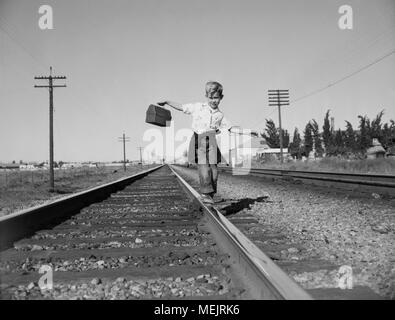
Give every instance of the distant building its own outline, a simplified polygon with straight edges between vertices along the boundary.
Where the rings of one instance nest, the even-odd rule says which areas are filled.
[[[78,168],[82,167],[82,164],[77,162],[69,162],[67,163],[63,163],[61,168],[63,169],[67,169]]]
[[[22,164],[24,165],[20,165],[19,168],[22,171],[28,171],[37,170],[37,167],[35,165],[31,164]]]
[[[266,140],[263,138],[251,138],[245,142],[238,145],[237,149],[233,147],[230,151],[231,155],[231,163],[239,163],[249,160],[247,159],[260,158],[265,154],[271,151],[271,153],[275,153],[275,149],[271,149],[267,144]]]
[[[0,169],[16,170],[19,170],[20,169],[20,165],[18,164],[10,163],[12,164],[0,164]]]
[[[123,162],[113,162],[111,163],[105,163],[104,166],[109,167],[118,167],[123,166]],[[130,164],[131,163],[126,163],[126,166],[129,166]]]
[[[269,148],[258,152],[257,154],[262,156],[263,155],[269,154],[270,155],[280,155],[281,151],[281,149],[279,148]],[[283,155],[288,155],[288,148],[283,148]]]

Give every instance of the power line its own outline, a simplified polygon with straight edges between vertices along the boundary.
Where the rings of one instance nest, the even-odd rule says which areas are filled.
[[[4,18],[0,17],[0,21],[3,21],[4,24],[3,27],[1,23],[0,25],[0,29],[17,45],[33,60],[39,65],[41,69],[46,69],[46,66],[32,54],[31,54],[29,50],[12,35],[4,26],[5,25],[8,25],[5,22]]]
[[[322,88],[316,90],[310,93],[298,98],[291,100],[291,103],[299,101],[313,95],[323,91],[353,76],[375,64],[395,53],[395,50],[394,50],[379,58],[371,63],[344,77],[334,82],[329,84]],[[364,48],[364,50],[358,50],[358,52],[363,51],[365,51],[370,48],[379,41],[379,39],[383,37],[389,35],[387,34],[393,32],[393,29],[390,29],[378,35],[369,45]],[[347,61],[351,59],[355,54],[354,54],[356,49],[351,51],[353,53],[344,61]],[[259,125],[265,121],[266,120],[262,120],[253,125],[252,127]],[[270,116],[276,109],[275,107],[266,118]]]
[[[355,46],[348,50],[344,51],[344,47],[340,54],[335,56],[331,54],[330,58],[325,60],[323,59],[317,61],[320,65],[320,66],[324,65],[328,65],[329,63],[336,62],[341,62],[345,63],[351,60],[355,61],[357,57],[364,53],[378,42],[383,38],[387,37],[388,33],[391,37],[395,36],[392,34],[395,30],[394,28],[389,28],[389,29],[376,35],[375,37],[369,39],[365,38],[362,40],[369,43],[365,46],[359,45],[359,41],[363,37],[359,37],[358,41],[354,41]],[[315,69],[316,67],[312,68]]]
[[[256,126],[261,124],[266,121],[266,118],[270,117],[277,109],[276,107],[274,108],[273,109],[266,117],[265,120],[261,120],[252,126],[251,128],[255,128]]]
[[[349,78],[363,71],[377,63],[381,61],[395,53],[395,50],[392,50],[392,51],[377,59],[371,63],[346,76],[327,85],[310,93],[293,100],[290,102],[292,103],[296,102],[316,94],[325,90]]]
[[[325,90],[349,78],[361,72],[379,62],[390,56],[395,53],[395,50],[392,50],[392,51],[379,58],[365,66],[338,80],[325,86],[310,93],[290,101],[290,103],[293,103],[309,97]],[[266,120],[263,120],[258,122],[254,125],[252,127],[259,125],[265,121]],[[276,109],[277,108],[274,108],[267,117],[269,117]]]
[[[36,67],[38,67],[41,69],[46,70],[47,67],[46,64],[38,59],[27,49],[25,45],[18,41],[15,36],[13,36],[11,32],[6,29],[10,29],[8,30],[16,29],[10,27],[11,23],[8,22],[5,18],[0,16],[0,22],[2,21],[3,25],[0,23],[0,28],[3,32],[5,34],[21,49],[36,63]],[[73,104],[76,105],[80,106],[81,108],[86,110],[90,110],[88,106],[87,108],[84,103],[81,103],[81,99],[76,99],[74,95],[70,95],[69,98],[73,99]],[[7,28],[3,27],[6,26],[7,26]],[[15,31],[12,33],[16,33]]]

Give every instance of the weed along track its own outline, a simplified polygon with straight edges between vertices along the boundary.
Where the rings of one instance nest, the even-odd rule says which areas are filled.
[[[3,235],[0,268],[2,299],[168,299],[191,298],[216,299],[275,298],[310,298],[307,294],[291,280],[282,274],[280,284],[272,283],[266,275],[270,268],[263,271],[262,266],[272,262],[249,243],[217,215],[215,209],[204,207],[195,191],[167,166],[162,166],[134,176],[125,187],[125,180],[116,182],[122,186],[105,185],[109,193],[100,195],[100,202],[80,198],[84,196],[93,198],[89,192],[53,205],[51,211],[45,206],[0,220],[1,231],[8,227],[8,238]],[[24,221],[30,226],[17,239],[9,240],[14,234],[9,232]],[[80,210],[73,200],[82,203]],[[53,215],[54,222],[47,216]],[[56,212],[64,212],[58,217]],[[29,215],[29,223],[24,215]],[[68,213],[65,207],[71,208]]]

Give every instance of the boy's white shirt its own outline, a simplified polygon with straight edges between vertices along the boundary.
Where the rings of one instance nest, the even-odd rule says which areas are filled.
[[[183,113],[192,115],[192,130],[199,134],[209,131],[215,130],[219,130],[216,135],[217,144],[225,160],[229,163],[229,152],[230,144],[229,138],[230,134],[228,130],[232,127],[231,123],[225,118],[223,113],[218,109],[213,109],[209,106],[207,102],[200,102],[196,103],[182,104]]]
[[[199,134],[209,131],[218,130],[216,136],[217,143],[222,155],[229,164],[230,162],[229,155],[229,150],[234,147],[235,144],[240,145],[241,143],[246,147],[251,146],[251,137],[247,135],[230,135],[229,129],[232,127],[231,122],[225,118],[221,110],[217,109],[212,109],[207,102],[200,102],[196,103],[182,104],[183,113],[187,114],[191,114],[193,119],[192,122],[192,130]],[[236,140],[236,136],[237,136],[237,143]]]
[[[183,113],[187,114],[191,114],[193,119],[192,120],[192,130],[199,134],[214,130],[226,131],[231,128],[231,123],[225,118],[223,113],[218,109],[213,109],[209,106],[207,102],[200,102],[196,103],[182,104]]]

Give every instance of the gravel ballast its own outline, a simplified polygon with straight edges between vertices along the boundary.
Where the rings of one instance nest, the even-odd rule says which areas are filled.
[[[27,286],[22,285],[15,287],[8,288],[7,291],[11,299],[16,300],[36,299],[77,300],[97,300],[151,299],[155,298],[168,299],[176,299],[193,296],[198,296],[223,295],[229,292],[227,281],[218,277],[207,274],[196,276],[185,279],[181,277],[172,278],[174,277],[148,280],[130,280],[121,277],[111,281],[106,279],[94,278],[88,284],[86,281],[70,283],[55,283],[52,290],[41,290],[37,283],[31,283]]]
[[[32,258],[28,258],[24,261],[14,261],[0,262],[0,271],[9,273],[32,272],[38,272],[43,265],[49,265],[55,271],[72,271],[77,272],[91,270],[116,269],[130,267],[142,268],[161,267],[169,267],[187,265],[212,265],[216,263],[220,264],[220,259],[226,257],[217,255],[217,253],[208,251],[209,252],[193,253],[189,254],[185,252],[179,254],[171,252],[165,255],[151,256],[147,256],[143,255],[139,256],[124,255],[120,257],[99,257],[92,255],[86,258],[85,257],[70,259],[53,258],[49,263],[47,259]]]
[[[352,267],[353,279],[353,286],[367,286],[384,298],[395,299],[395,257],[394,253],[395,243],[395,200],[381,197],[376,194],[354,194],[343,190],[305,185],[287,181],[274,181],[257,177],[245,176],[236,176],[220,173],[218,184],[219,195],[225,199],[231,199],[237,201],[244,199],[249,199],[251,204],[236,214],[250,214],[257,218],[263,230],[270,232],[279,232],[286,235],[288,241],[302,246],[304,249],[285,252],[291,260],[310,259],[317,259],[326,260],[338,266],[348,265]],[[320,270],[315,272],[295,273],[289,273],[301,286],[307,289],[326,287],[336,287],[338,272],[325,272]],[[198,183],[198,175],[196,170],[176,166],[176,170],[186,179]],[[268,196],[265,201],[253,200]]]

